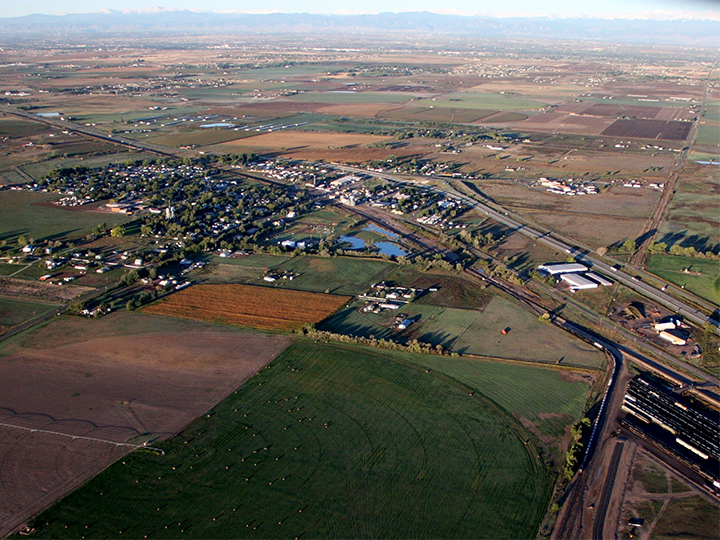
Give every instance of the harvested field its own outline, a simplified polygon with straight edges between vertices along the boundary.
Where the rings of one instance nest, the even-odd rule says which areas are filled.
[[[92,288],[65,284],[61,286],[45,282],[31,281],[7,277],[0,277],[0,294],[7,297],[34,299],[49,302],[64,303],[78,296],[91,290]]]
[[[635,120],[617,120],[610,126],[602,132],[602,135],[608,136],[621,137],[673,140],[681,141],[686,139],[692,126],[691,122],[639,119]]]
[[[306,149],[327,149],[331,147],[335,148],[352,146],[356,147],[378,142],[386,142],[393,138],[372,135],[344,133],[327,133],[307,131],[283,131],[263,134],[222,144],[221,147],[232,150],[236,145],[248,148],[269,149],[275,151],[284,148],[293,150]]]
[[[176,293],[144,309],[147,313],[264,329],[275,330],[293,330],[299,328],[305,323],[317,324],[348,302],[349,297],[248,285],[236,285],[213,284],[193,286]]]
[[[479,109],[448,107],[437,108],[427,107],[409,106],[382,111],[378,113],[377,117],[398,120],[449,123],[471,123],[494,114],[499,111],[491,109]]]
[[[536,130],[546,132],[554,132],[578,134],[591,135],[598,135],[602,133],[613,123],[613,119],[608,118],[567,114],[552,112],[547,112],[529,118],[518,125],[524,129]]]
[[[250,376],[254,374],[289,344],[289,338],[168,318],[123,312],[110,315],[98,320],[62,318],[0,347],[0,423],[0,462],[0,538],[48,504],[60,497],[128,451],[131,447],[117,447],[115,442],[142,441],[168,438],[217,403]],[[92,439],[71,439],[73,435]]]

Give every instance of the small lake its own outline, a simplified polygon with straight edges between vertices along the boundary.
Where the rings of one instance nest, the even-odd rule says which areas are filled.
[[[400,235],[379,227],[373,224],[368,224],[363,230],[376,233],[389,238],[393,240],[397,240]]]
[[[348,249],[358,250],[359,249],[363,249],[366,245],[365,241],[359,238],[353,236],[345,235],[341,235],[338,240],[343,243],[348,243],[352,246]]]
[[[712,161],[696,161],[696,163],[706,165],[720,165],[720,162]]]
[[[373,245],[380,249],[379,250],[381,254],[392,256],[407,256],[408,252],[397,245],[393,243],[389,242],[378,242]]]
[[[56,112],[49,112],[45,113],[37,113],[37,116],[42,117],[50,118],[55,117],[59,117],[60,115],[60,113]]]
[[[202,128],[218,128],[231,127],[235,127],[235,125],[230,123],[212,123],[210,124],[206,124],[199,126]]]

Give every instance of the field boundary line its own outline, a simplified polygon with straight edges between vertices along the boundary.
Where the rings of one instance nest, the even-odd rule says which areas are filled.
[[[33,432],[63,436],[74,439],[79,439],[112,444],[118,446],[128,446],[136,449],[143,448],[160,452],[160,453],[164,454],[164,450],[157,448],[148,446],[144,444],[138,444],[123,442],[119,442],[98,438],[79,435],[72,435],[60,432],[49,430],[35,428],[31,428],[0,422],[0,426],[13,428]]]

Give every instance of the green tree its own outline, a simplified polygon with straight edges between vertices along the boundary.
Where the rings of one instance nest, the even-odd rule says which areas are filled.
[[[122,237],[126,234],[126,230],[124,226],[120,225],[113,228],[110,233],[112,237],[117,238]]]
[[[623,243],[621,247],[622,251],[633,253],[637,248],[637,245],[635,240],[633,239],[628,239]]]

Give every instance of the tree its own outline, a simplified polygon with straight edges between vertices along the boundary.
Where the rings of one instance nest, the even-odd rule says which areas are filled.
[[[637,248],[637,245],[635,240],[633,239],[628,239],[623,243],[621,247],[622,251],[633,253]]]
[[[126,230],[124,226],[120,225],[113,228],[110,233],[112,237],[117,238],[122,237],[126,234]]]

